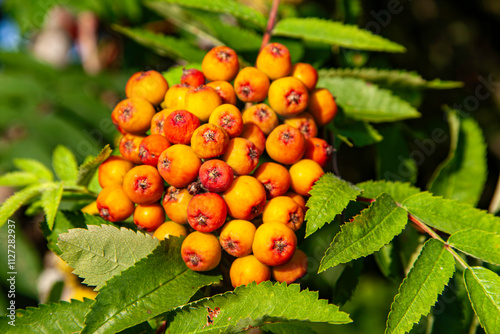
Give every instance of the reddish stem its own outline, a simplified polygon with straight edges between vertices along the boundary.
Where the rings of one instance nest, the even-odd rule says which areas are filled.
[[[361,196],[358,196],[356,200],[360,202],[368,203],[372,203],[376,201],[375,199],[366,198]]]
[[[261,50],[269,43],[271,36],[272,31],[274,27],[276,19],[280,0],[273,0],[273,1],[270,13],[269,12],[269,17],[266,30],[263,37],[262,43],[260,49]]]

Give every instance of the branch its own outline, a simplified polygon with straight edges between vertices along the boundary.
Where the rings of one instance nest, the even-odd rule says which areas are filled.
[[[262,43],[260,49],[261,50],[269,43],[271,36],[272,31],[274,27],[276,19],[280,0],[273,0],[273,1],[270,13],[269,12],[269,17],[266,30],[263,37]]]

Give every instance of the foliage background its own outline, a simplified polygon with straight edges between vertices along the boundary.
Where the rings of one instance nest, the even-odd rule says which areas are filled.
[[[123,98],[126,79],[137,70],[152,68],[162,71],[176,63],[175,59],[161,56],[112,30],[112,24],[142,26],[171,35],[186,36],[185,32],[177,29],[173,24],[162,22],[160,17],[134,0],[123,1],[123,7],[114,8],[111,1],[81,1],[73,13],[88,9],[94,10],[100,18],[97,34],[102,66],[98,72],[82,62],[78,47],[72,39],[60,39],[72,44],[66,59],[54,66],[40,64],[33,55],[42,32],[50,31],[51,25],[45,21],[47,9],[55,3],[66,5],[66,1],[3,0],[1,9],[0,26],[0,174],[13,168],[13,159],[23,157],[37,159],[49,165],[52,152],[57,145],[63,143],[75,152],[80,163],[89,154],[96,154],[106,143],[115,141],[116,133],[110,126],[109,115],[115,103]],[[465,83],[464,89],[427,91],[418,110],[424,115],[421,119],[405,121],[404,126],[413,138],[426,138],[436,128],[448,129],[440,107],[446,103],[470,113],[481,125],[488,145],[488,178],[479,207],[487,209],[493,195],[500,167],[500,87],[493,85],[488,98],[478,100],[477,105],[464,106],[477,96],[477,90],[484,82],[500,80],[498,31],[500,15],[500,6],[496,0],[475,1],[427,0],[400,1],[400,13],[387,15],[388,1],[316,1],[307,0],[285,2],[280,15],[314,16],[340,20],[364,27],[379,27],[381,35],[405,46],[409,50],[402,54],[340,52],[324,48],[305,53],[301,59],[322,67],[359,66],[415,70],[427,79],[459,80]],[[385,319],[398,286],[380,275],[373,257],[369,257],[362,269],[353,266],[352,270],[363,270],[363,276],[352,299],[342,308],[353,317],[354,325],[337,327],[338,332],[353,333],[383,332]],[[24,266],[26,275],[19,289],[23,297],[18,303],[19,308],[38,304],[38,288],[34,281],[46,266],[42,263],[46,245],[37,226],[42,216],[29,217],[20,212],[15,220],[23,225],[23,233],[18,233],[21,247],[19,264]],[[343,178],[355,183],[376,177],[375,146],[359,148],[343,145],[339,152],[339,167]],[[436,167],[446,158],[449,142],[439,144],[420,167],[416,185],[424,188]],[[304,279],[311,285],[321,289],[321,297],[330,298],[335,291],[310,275]],[[454,296],[463,293],[459,286],[449,291],[449,298],[444,297],[441,305],[449,310]],[[245,2],[265,11],[269,3],[257,0]],[[326,280],[338,274],[334,269],[324,273]],[[1,198],[6,198],[13,190],[2,189]],[[0,309],[5,303],[3,290],[0,294]],[[331,239],[327,236],[323,243],[326,249]],[[333,225],[323,229],[336,229]],[[383,132],[384,125],[378,127]]]

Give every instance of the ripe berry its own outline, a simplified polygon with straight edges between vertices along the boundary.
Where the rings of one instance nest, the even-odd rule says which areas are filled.
[[[305,63],[297,63],[292,67],[292,71],[291,75],[296,78],[300,80],[307,88],[310,91],[314,90],[318,80],[318,74],[316,69],[312,65]]]
[[[253,253],[260,262],[269,266],[279,266],[288,262],[295,252],[297,244],[297,239],[294,231],[284,224],[277,222],[269,222],[258,227],[255,233],[254,240],[252,247]]]
[[[324,172],[320,165],[314,161],[309,159],[303,159],[291,166],[289,171],[291,178],[291,186],[294,191],[299,194],[304,196],[308,196],[311,189],[314,184],[324,173]]]
[[[254,143],[259,153],[259,155],[262,155],[265,150],[265,145],[266,139],[265,135],[261,129],[256,125],[252,123],[246,123],[248,124],[244,124],[243,133],[242,131],[241,137],[249,140]]]
[[[206,161],[202,164],[199,173],[199,178],[204,188],[206,188],[209,192],[213,192],[217,193],[225,191],[232,183],[234,178],[233,174],[233,170],[228,164],[221,160],[214,159]]]
[[[161,205],[155,202],[151,204],[137,205],[134,212],[134,222],[139,228],[149,232],[156,230],[159,226],[165,222],[165,212]]]
[[[240,257],[248,255],[252,252],[252,245],[256,229],[255,225],[248,221],[244,220],[232,220],[224,225],[219,238],[222,247],[225,251],[231,255],[236,257]]]
[[[211,232],[217,229],[223,225],[226,219],[227,213],[227,207],[222,197],[215,193],[202,193],[194,196],[189,203],[187,208],[188,224],[196,230],[203,232]]]
[[[316,122],[319,126],[324,126],[335,118],[337,111],[337,105],[333,96],[327,89],[322,88],[320,89],[315,89],[311,94],[309,103],[308,110],[315,118]]]
[[[290,175],[288,171],[285,167],[280,164],[272,162],[267,162],[260,165],[255,171],[253,175],[258,180],[263,184],[266,191],[267,198],[270,199],[279,196],[285,195],[289,188],[291,183],[291,179]]]
[[[121,139],[119,143],[119,149],[120,153],[125,159],[130,161],[136,164],[141,164],[142,160],[139,154],[140,150],[140,145],[142,141],[145,137],[144,136],[140,136],[129,134],[125,134]]]
[[[174,109],[164,109],[154,115],[151,121],[151,129],[150,127],[151,134],[159,134],[165,136],[166,126],[166,118],[170,113],[174,111]]]
[[[199,170],[201,166],[201,161],[195,153],[192,148],[186,145],[176,144],[169,147],[169,148],[162,152],[159,159],[157,168],[161,176],[168,184],[178,188],[182,188],[186,187],[197,178]]]
[[[144,98],[154,105],[158,105],[162,102],[169,87],[167,82],[163,76],[159,72],[152,70],[142,72],[138,72],[131,76],[126,85],[125,91],[128,98],[138,97],[139,98]]]
[[[195,271],[207,271],[215,268],[219,264],[221,257],[221,247],[217,238],[213,234],[196,231],[189,234],[184,240],[181,247],[181,255],[188,268]]]
[[[230,138],[232,138],[240,136],[243,130],[243,121],[241,113],[238,108],[231,104],[222,104],[213,111],[209,118],[209,123],[222,127],[228,134]]]
[[[126,219],[131,216],[134,211],[134,204],[126,195],[122,186],[116,184],[114,185],[110,185],[102,189],[97,198],[96,202],[98,211],[100,216],[104,219],[113,222],[117,222],[122,221]]]
[[[167,190],[163,199],[162,204],[165,211],[168,217],[173,221],[179,224],[185,224],[188,222],[187,215],[187,207],[190,200],[192,199],[193,195],[189,194],[188,190],[186,188],[180,189],[170,186]]]
[[[236,288],[238,286],[242,285],[246,285],[250,283],[255,281],[257,284],[270,279],[271,277],[271,269],[267,266],[259,261],[254,255],[247,255],[247,256],[238,258],[232,263],[229,274],[230,276],[232,286]]]
[[[273,160],[283,164],[293,164],[301,159],[305,151],[305,138],[299,130],[287,124],[282,124],[275,128],[268,137],[266,141],[266,151]]]
[[[293,117],[284,120],[284,123],[292,126],[296,128],[304,135],[305,139],[306,139],[318,136],[318,128],[313,117],[309,112],[303,112]]]
[[[318,138],[308,138],[306,141],[306,149],[304,155],[304,159],[311,159],[315,161],[323,168],[325,168],[330,160],[333,152],[333,147],[327,143],[324,139]]]
[[[141,159],[142,163],[156,167],[158,163],[159,155],[171,145],[169,141],[164,136],[157,134],[153,134],[146,137],[141,141],[139,148],[139,156]]]
[[[111,114],[113,114],[112,119],[116,121],[119,128],[128,133],[139,135],[144,133],[149,129],[152,119],[156,112],[152,104],[142,98],[129,98],[118,103]]]
[[[222,195],[227,205],[229,215],[236,219],[251,220],[260,214],[263,210],[266,203],[266,195],[265,190],[261,183],[252,176],[244,175],[243,176],[236,177],[231,185]]]
[[[203,159],[207,159],[216,157],[225,153],[228,147],[229,143],[229,137],[227,133],[224,129],[219,126],[213,124],[207,123],[202,125],[195,130],[191,138],[191,146],[193,150],[199,158]]]
[[[182,84],[176,84],[169,89],[166,93],[164,99],[163,105],[167,108],[176,109],[185,109],[185,97],[187,92],[192,88],[188,85]]]
[[[197,87],[205,84],[205,77],[202,72],[196,69],[183,69],[181,79],[181,84],[189,85],[190,86]]]
[[[237,100],[236,99],[236,95],[233,87],[229,82],[225,81],[214,81],[209,83],[206,85],[214,89],[220,97],[222,101],[223,104],[229,104],[236,105]]]
[[[210,50],[205,56],[202,62],[202,70],[206,78],[211,81],[216,81],[221,80],[231,82],[237,75],[239,68],[239,61],[236,52],[230,48],[225,46],[217,46]]]
[[[187,232],[186,228],[182,225],[172,221],[169,221],[165,222],[156,229],[153,235],[153,237],[154,237],[160,240],[167,239],[171,236],[186,236]]]
[[[293,231],[297,231],[301,227],[304,220],[304,213],[301,207],[294,200],[289,197],[285,196],[279,196],[270,200],[266,205],[263,212],[263,220],[264,224],[271,222],[279,222],[284,224],[291,228]]]
[[[207,122],[211,114],[215,108],[222,104],[221,99],[215,90],[208,86],[203,85],[193,88],[187,91],[185,98],[185,109],[194,114],[202,122]]]
[[[294,77],[286,77],[275,80],[269,87],[269,103],[272,109],[281,116],[288,117],[299,114],[307,108],[309,101],[309,94],[307,89],[303,83],[298,79]]]
[[[291,284],[295,282],[305,275],[307,271],[308,261],[307,255],[299,249],[297,249],[291,259],[285,264],[280,266],[276,266],[272,268],[272,275],[275,280],[279,282],[286,282],[287,284]]]
[[[234,86],[235,92],[237,96],[241,101],[246,102],[259,102],[264,100],[267,96],[270,84],[269,79],[266,74],[254,67],[246,67],[239,72],[234,82]]]
[[[278,117],[275,112],[270,107],[263,103],[252,106],[245,110],[242,115],[244,124],[251,123],[257,125],[267,136],[279,123]]]
[[[103,162],[99,167],[98,172],[98,181],[101,187],[104,188],[108,186],[113,184],[122,185],[125,174],[132,168],[134,167],[134,164],[130,161],[118,156],[111,156]]]
[[[250,173],[254,170],[257,165],[259,161],[259,153],[254,143],[248,140],[243,138],[238,137],[230,140],[228,147],[222,158],[233,170],[236,175],[245,175]]]
[[[275,80],[282,77],[289,75],[292,69],[292,65],[289,50],[283,45],[279,43],[270,43],[263,48],[258,55],[256,61],[256,67],[267,75],[271,80]]]
[[[165,128],[164,135],[171,143],[176,144],[182,144],[187,145],[191,142],[191,137],[195,130],[200,126],[200,122],[198,118],[194,115],[186,110],[175,110],[168,115],[165,119]]]
[[[125,193],[129,199],[138,204],[150,204],[159,200],[162,196],[164,188],[163,180],[155,167],[147,165],[140,165],[142,166],[137,166],[128,171],[124,178],[123,187]]]

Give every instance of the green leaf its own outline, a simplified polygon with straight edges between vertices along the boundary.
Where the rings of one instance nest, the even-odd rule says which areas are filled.
[[[198,273],[187,268],[182,258],[180,250],[182,239],[172,237],[169,239],[161,242],[160,246],[153,250],[151,254],[106,283],[97,296],[96,301],[86,319],[82,334],[117,332],[153,318],[188,302],[198,289],[204,286],[218,283],[222,277],[213,272]]]
[[[346,25],[339,22],[330,21],[317,18],[287,18],[278,21],[273,31],[273,35],[300,38],[305,40],[338,45],[343,47],[361,50],[381,51],[390,52],[404,52],[407,50],[402,45],[388,40],[380,36],[372,34],[371,32],[359,28],[353,25]]]
[[[308,209],[305,218],[307,222],[305,238],[309,236],[324,225],[326,223],[330,223],[334,219],[336,215],[342,212],[350,201],[355,200],[360,193],[359,189],[332,174],[329,173],[322,176],[315,184],[310,192],[311,196],[307,202]]]
[[[92,179],[100,164],[103,162],[111,155],[112,151],[108,144],[106,145],[97,156],[85,162],[79,167],[78,171],[77,180],[76,179],[77,185],[88,186]]]
[[[348,315],[340,311],[336,305],[328,304],[327,300],[318,299],[318,292],[306,290],[300,291],[299,284],[274,283],[266,281],[258,284],[254,282],[244,286],[237,287],[233,292],[229,292],[192,303],[175,310],[168,315],[167,332],[172,333],[197,333],[202,331],[206,333],[238,333],[252,327],[258,327],[274,323],[285,323],[291,321],[299,321],[303,324],[319,322],[334,324],[340,324],[352,322]]]
[[[58,145],[53,153],[53,167],[56,174],[61,181],[73,182],[77,180],[78,170],[78,164],[74,155],[66,146]]]
[[[362,196],[368,198],[373,199],[383,193],[389,194],[396,202],[401,203],[407,198],[416,194],[420,194],[420,189],[417,188],[408,183],[403,183],[398,181],[394,182],[388,181],[367,181],[357,184],[357,188],[358,187],[363,190]]]
[[[417,73],[412,71],[380,69],[374,68],[336,68],[334,69],[320,69],[318,72],[319,77],[347,77],[356,78],[386,87],[395,87],[399,88],[403,86],[409,87],[413,89],[423,89],[427,88],[432,89],[450,89],[463,87],[463,83],[455,81],[444,81],[437,79],[430,81],[425,80]]]
[[[384,245],[389,243],[392,239],[402,231],[407,222],[407,212],[398,206],[394,200],[387,194],[381,194],[368,208],[364,210],[350,222],[346,222],[342,227],[341,231],[336,235],[321,261],[319,272],[335,266],[342,263],[346,263],[352,260],[369,255],[376,251],[380,250]]]
[[[148,255],[157,247],[159,243],[158,239],[153,238],[146,234],[128,229],[124,228],[119,229],[109,225],[95,226],[97,225],[88,225],[88,229],[75,228],[66,233],[59,235],[58,245],[62,252],[61,257],[74,269],[73,273],[85,279],[83,282],[88,285],[96,286],[96,290],[101,289],[109,279],[125,270],[141,259]]]
[[[31,186],[27,187],[15,193],[6,200],[0,207],[0,226],[2,226],[23,204],[37,196],[46,188],[46,184],[38,184]]]
[[[347,138],[354,143],[355,146],[361,147],[374,144],[379,142],[383,140],[383,138],[380,134],[371,124],[364,122],[347,122],[343,124],[336,124],[334,133],[341,136]]]
[[[47,245],[49,249],[58,255],[62,254],[61,250],[57,244],[59,235],[63,233],[67,233],[70,229],[75,228],[86,228],[87,226],[85,223],[84,216],[81,212],[69,211],[58,211],[55,216],[54,226],[51,231],[48,227],[46,221],[42,221],[40,225],[41,230],[44,236],[47,241]]]
[[[184,40],[170,36],[163,35],[154,33],[148,30],[139,28],[128,28],[117,25],[112,25],[112,28],[116,31],[121,33],[129,37],[138,43],[150,48],[155,52],[161,56],[167,56],[174,59],[183,59],[190,62],[201,62],[203,59],[205,54],[206,53]]]
[[[376,145],[377,159],[377,178],[393,181],[409,182],[413,184],[416,182],[418,170],[416,162],[410,157],[410,153],[408,146],[401,133],[401,124],[397,123],[392,126],[381,129],[381,134],[385,139]]]
[[[41,304],[36,308],[29,307],[25,310],[18,310],[16,313],[15,326],[8,325],[9,318],[2,317],[0,321],[0,332],[5,333],[14,333],[19,334],[24,333],[28,334],[37,333],[73,333],[80,332],[83,327],[85,316],[90,310],[90,306],[95,301],[90,299],[84,299],[83,302],[75,300],[68,302],[63,301],[59,303]]]
[[[36,160],[30,159],[19,158],[13,160],[14,165],[18,168],[26,172],[34,174],[41,180],[49,181],[53,181],[54,177],[52,172],[43,164]]]
[[[362,273],[363,267],[363,261],[360,259],[347,263],[335,284],[332,301],[333,303],[341,306],[351,299],[358,285],[360,277]]]
[[[230,14],[239,19],[253,23],[262,28],[265,28],[267,21],[265,17],[261,13],[254,9],[243,5],[233,0],[212,0],[208,1],[200,0],[151,0],[149,3],[162,2],[179,5],[186,8],[198,9],[210,12]]]
[[[62,182],[54,183],[54,187],[48,189],[43,192],[41,198],[41,202],[45,215],[47,224],[49,229],[52,230],[54,223],[55,216],[58,210],[61,200],[63,192],[63,186]]]
[[[472,256],[493,264],[500,265],[500,235],[495,233],[486,232],[472,229],[473,230],[465,230],[459,231],[451,235],[447,242],[453,247]]]
[[[370,84],[360,79],[352,78],[329,77],[325,78],[320,77],[317,86],[327,88],[335,97],[337,103],[342,107],[346,117],[368,122],[389,122],[420,117],[420,113],[411,105],[407,102],[396,96],[389,90],[380,88],[374,84]]]
[[[441,197],[433,196],[427,192],[423,192],[409,197],[401,204],[412,214],[427,224],[444,232],[451,234],[461,230],[472,229],[497,233],[500,231],[500,218],[487,213],[487,212],[475,208],[468,204],[456,200],[444,199]]]
[[[471,268],[467,268],[464,272],[464,277],[466,286],[474,311],[478,317],[481,325],[489,334],[494,334],[499,333],[500,329],[500,277],[492,271],[482,267],[473,267]]]
[[[18,171],[13,172],[7,173],[0,176],[0,186],[5,186],[20,187],[29,185],[38,182],[38,177],[34,174],[30,172]]]
[[[399,292],[395,297],[391,307],[387,322],[386,334],[393,333],[399,333],[404,334],[411,330],[414,324],[419,321],[422,315],[427,315],[430,311],[432,306],[436,303],[438,296],[444,289],[455,270],[455,265],[453,256],[446,249],[443,243],[434,239],[430,239],[425,245],[422,251],[408,275],[400,286]]]
[[[449,154],[445,161],[439,165],[428,184],[428,188],[433,194],[455,199],[468,203],[475,206],[480,199],[487,176],[486,145],[481,129],[475,120],[471,117],[460,120],[456,112],[452,111],[447,113],[450,129],[450,149]]]

